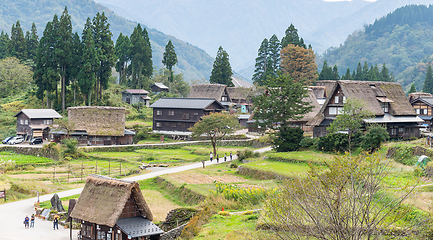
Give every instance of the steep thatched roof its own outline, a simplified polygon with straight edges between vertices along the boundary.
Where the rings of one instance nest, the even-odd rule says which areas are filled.
[[[318,99],[326,99],[327,97],[326,87],[324,86],[309,86],[308,88],[312,90],[317,100]]]
[[[192,86],[191,89],[190,93],[188,97],[191,98],[213,98],[218,101],[221,101],[221,97],[226,94],[228,95],[228,101],[231,101],[229,95],[227,91],[227,86],[222,84],[198,84]]]
[[[354,98],[362,100],[365,104],[363,108],[370,111],[377,116],[383,116],[385,114],[379,102],[388,102],[390,106],[389,110],[389,114],[395,116],[416,116],[416,112],[410,104],[400,84],[396,83],[386,82],[355,81],[346,80],[334,81],[329,81],[318,81],[318,83],[326,84],[330,86],[333,85],[332,89],[329,91],[328,98],[317,116],[311,120],[306,124],[315,126],[319,125],[324,119],[324,112],[328,104],[338,87],[341,87],[343,93],[346,98]]]
[[[142,194],[138,183],[95,175],[91,175],[87,177],[86,184],[70,216],[73,218],[107,226],[114,227],[118,219],[121,214],[126,203],[131,196],[133,197],[142,216],[152,221],[153,220],[153,216]]]
[[[433,95],[429,93],[417,92],[413,93],[409,93],[409,96],[408,97],[410,102],[411,102],[417,99],[418,98],[433,98]]]
[[[232,101],[239,100],[252,100],[248,98],[250,98],[252,97],[254,93],[252,88],[234,87],[227,87],[227,90],[230,97]]]
[[[89,135],[96,136],[124,136],[125,122],[125,108],[117,107],[93,106],[84,106],[80,107],[68,107],[68,120],[75,124],[75,130],[86,131]]]
[[[296,121],[309,121],[315,117],[319,112],[321,108],[320,105],[317,100],[313,90],[312,89],[308,89],[308,96],[304,98],[303,97],[303,102],[308,102],[311,104],[309,105],[313,107],[307,114],[306,113],[302,119]]]
[[[320,81],[316,81],[316,86],[326,87],[325,88],[326,92],[326,96],[330,96],[330,93],[336,84],[336,81],[334,80],[318,80]]]

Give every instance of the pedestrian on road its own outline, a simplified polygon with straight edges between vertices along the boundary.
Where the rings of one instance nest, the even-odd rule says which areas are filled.
[[[59,217],[57,214],[54,216],[53,223],[53,227],[55,231],[56,227],[58,231],[58,227]]]
[[[218,163],[219,161],[219,154],[216,155],[217,161]]]
[[[203,168],[205,168],[205,160],[202,160]]]
[[[25,227],[25,228],[29,228],[29,218],[30,217],[26,216],[23,223],[24,223]]]
[[[35,215],[33,214],[31,215],[30,228],[34,228],[35,219]]]
[[[224,162],[226,162],[227,158],[227,154],[225,152],[224,154]]]
[[[233,155],[232,152],[230,152],[230,158],[231,162],[232,160]]]
[[[210,153],[210,159],[211,163],[213,159],[213,155],[211,151]]]

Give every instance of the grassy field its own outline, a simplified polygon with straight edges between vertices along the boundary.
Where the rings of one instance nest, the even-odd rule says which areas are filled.
[[[286,176],[290,177],[297,176],[301,176],[307,173],[310,168],[310,166],[306,163],[290,163],[274,161],[266,159],[252,159],[253,161],[243,164],[242,165],[242,166],[263,171],[269,172],[273,172]]]

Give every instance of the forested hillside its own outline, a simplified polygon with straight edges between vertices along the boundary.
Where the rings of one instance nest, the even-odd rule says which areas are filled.
[[[377,20],[372,24],[365,26],[364,30],[357,31],[348,37],[344,44],[337,48],[328,50],[321,58],[320,67],[325,59],[329,65],[337,65],[341,76],[349,67],[352,71],[356,69],[359,62],[363,63],[376,64],[380,66],[385,63],[390,72],[394,74],[396,81],[402,84],[403,88],[407,91],[413,82],[418,90],[422,89],[423,84],[428,63],[433,59],[433,5],[428,6],[420,5],[412,5],[400,8],[384,17]]]
[[[12,1],[0,0],[0,29],[6,32],[10,35],[12,24],[19,20],[24,31],[30,31],[33,21],[37,28],[39,37],[41,36],[47,22],[52,20],[54,14],[62,15],[61,14],[66,5],[72,18],[73,31],[81,34],[84,25],[88,17],[93,18],[97,12],[105,12],[110,24],[110,29],[113,33],[113,40],[115,41],[120,33],[130,35],[137,24],[118,16],[107,8],[90,0],[20,0]],[[166,35],[154,29],[148,29],[148,31],[151,42],[153,54],[153,61],[155,68],[162,68],[162,57],[165,46],[170,39],[175,47],[179,60],[179,64],[173,69],[177,73],[183,73],[185,80],[209,78],[212,67],[213,59],[202,50],[188,43],[181,41],[175,37]]]

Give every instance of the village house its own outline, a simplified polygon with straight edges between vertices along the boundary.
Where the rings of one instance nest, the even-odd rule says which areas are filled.
[[[145,90],[141,89],[127,89],[122,92],[122,100],[127,103],[130,104],[136,104],[141,103],[148,107],[151,98],[148,96],[149,92]]]
[[[17,118],[17,135],[23,136],[26,141],[36,137],[46,139],[49,137],[49,131],[54,119],[59,119],[63,117],[53,109],[23,109],[18,113],[13,116]]]
[[[227,90],[229,95],[231,99],[231,102],[235,104],[235,109],[237,109],[237,112],[243,114],[251,113],[253,104],[252,103],[252,99],[254,95],[254,92],[252,88],[234,87],[227,87]]]
[[[153,110],[153,128],[154,132],[167,134],[180,135],[189,135],[191,134],[188,129],[193,126],[196,122],[200,121],[201,117],[213,112],[222,112],[225,108],[218,101],[213,98],[161,98],[150,106]]]
[[[117,107],[93,106],[84,106],[80,107],[68,107],[68,121],[74,124],[75,131],[68,133],[63,129],[52,131],[51,132],[55,141],[59,141],[67,136],[68,134],[73,138],[78,140],[79,144],[94,145],[120,145],[133,144],[133,138],[135,132],[125,129],[125,108]]]
[[[144,198],[137,182],[129,181],[95,175],[91,175],[86,178],[86,183],[77,202],[73,208],[70,217],[81,222],[81,229],[79,233],[80,240],[139,240],[143,239],[158,240],[163,232],[159,227],[152,223],[153,217],[152,213]]]
[[[420,136],[419,123],[423,122],[417,115],[415,111],[409,102],[400,84],[388,82],[354,81],[344,80],[336,81],[325,80],[316,82],[316,86],[326,86],[328,97],[318,114],[307,124],[313,127],[313,137],[319,137],[327,134],[326,128],[330,125],[342,109],[348,98],[358,99],[364,103],[364,108],[372,113],[375,117],[371,119],[365,119],[363,123],[370,124],[377,124],[386,125],[387,130],[391,138],[408,138]]]
[[[410,103],[415,110],[418,117],[422,119],[424,122],[422,127],[427,128],[427,130],[431,131],[433,122],[432,123],[433,113],[433,95],[428,93],[410,93],[409,95],[409,99]]]
[[[191,98],[213,98],[219,102],[222,105],[227,108],[232,105],[231,102],[231,98],[227,89],[227,86],[222,84],[198,84],[192,86],[191,89],[190,93],[188,97]]]
[[[152,92],[155,94],[159,94],[161,92],[169,92],[169,88],[163,84],[161,83],[155,83],[150,87]]]

